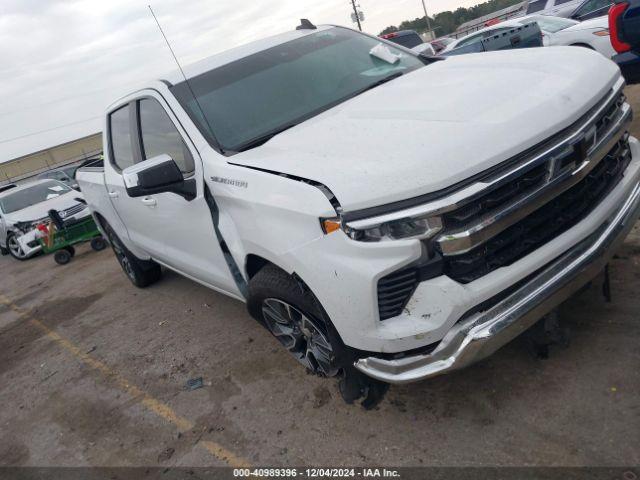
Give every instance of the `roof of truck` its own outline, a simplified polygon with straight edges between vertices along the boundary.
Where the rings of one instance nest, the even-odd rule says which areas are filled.
[[[213,69],[233,62],[259,52],[308,35],[333,28],[333,25],[321,25],[314,29],[295,30],[265,38],[215,54],[202,60],[186,66],[183,69],[187,78],[192,78]],[[174,84],[179,83],[183,80],[182,73],[177,69],[162,79]]]

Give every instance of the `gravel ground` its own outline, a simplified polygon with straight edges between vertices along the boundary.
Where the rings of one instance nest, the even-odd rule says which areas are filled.
[[[560,317],[573,335],[568,349],[554,348],[548,360],[534,359],[519,338],[487,360],[458,373],[411,385],[391,388],[382,404],[372,412],[342,403],[335,381],[308,376],[246,312],[243,305],[168,271],[162,282],[146,290],[137,290],[125,279],[110,250],[96,253],[83,245],[71,265],[58,267],[49,256],[20,263],[4,256],[0,261],[0,341],[0,465],[73,466],[350,465],[420,466],[425,465],[640,465],[640,320],[640,229],[638,224],[611,264],[613,303],[605,303],[598,281],[563,306]],[[203,377],[204,387],[193,391],[183,389],[188,378]],[[639,111],[640,87],[626,92]],[[632,126],[638,136],[640,121]]]

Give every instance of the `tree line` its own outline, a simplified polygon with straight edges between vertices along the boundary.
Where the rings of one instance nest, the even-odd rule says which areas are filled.
[[[446,11],[435,14],[433,17],[429,17],[431,22],[431,26],[434,31],[436,36],[442,36],[455,31],[457,27],[466,22],[477,18],[514,5],[519,3],[523,0],[489,0],[469,8],[460,7],[453,11]],[[414,30],[420,33],[426,32],[428,29],[426,19],[423,17],[412,20],[405,20],[398,26],[388,26],[379,34],[381,35],[402,30]]]

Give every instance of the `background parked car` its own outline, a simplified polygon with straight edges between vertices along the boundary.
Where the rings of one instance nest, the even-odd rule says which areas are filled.
[[[418,33],[412,30],[404,30],[402,31],[394,32],[380,36],[380,37],[410,49],[418,53],[423,53],[427,55],[435,55],[435,51],[431,44],[424,42]]]
[[[81,219],[89,216],[90,212],[85,203],[81,193],[74,190],[65,184],[56,180],[47,179],[20,186],[0,193],[0,251],[3,255],[10,254],[18,260],[26,260],[40,251],[40,245],[34,241],[23,247],[17,239],[24,234],[34,230],[37,224],[48,217],[48,212],[53,209],[57,211],[63,219]]]
[[[434,50],[437,55],[439,53],[446,48],[446,46],[453,42],[455,39],[448,37],[442,37],[437,39],[430,42],[430,43]]]
[[[533,0],[528,3],[526,10],[525,15],[537,14],[542,15],[549,15],[568,18],[581,4],[583,0],[572,0],[568,1],[564,0]]]
[[[543,35],[543,46],[576,46],[587,47],[597,51],[610,59],[615,53],[610,43],[607,17],[601,17],[583,22],[565,18],[542,15],[530,15],[525,17],[514,18],[486,28],[450,43],[441,54],[446,54],[452,50],[479,42],[491,35],[507,31],[515,26],[524,25],[533,22],[537,23]]]
[[[578,46],[590,48],[597,51],[609,59],[616,55],[611,43],[608,25],[608,18],[603,16],[596,18],[577,23],[573,25],[550,34],[545,42],[545,46]],[[547,23],[552,19],[565,22],[570,22],[570,20],[551,17],[547,17]]]
[[[640,83],[640,0],[630,0],[628,1],[617,1],[615,5],[610,9],[608,19],[610,31],[610,39],[613,47],[618,54],[612,58],[619,66],[625,79],[628,84]]]
[[[570,18],[581,21],[604,16],[606,17],[609,9],[612,4],[611,0],[584,0],[570,16]]]
[[[80,189],[75,179],[75,173],[79,166],[80,165],[73,165],[54,170],[48,171],[41,174],[36,178],[41,179],[52,179],[57,180],[76,190]]]

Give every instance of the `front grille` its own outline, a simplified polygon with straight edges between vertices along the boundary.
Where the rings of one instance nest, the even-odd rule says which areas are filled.
[[[440,235],[429,242],[430,260],[417,262],[380,280],[378,286],[378,304],[381,321],[401,314],[420,282],[443,274],[460,283],[467,284],[499,268],[510,265],[562,234],[586,217],[618,183],[631,159],[626,126],[631,121],[631,110],[620,90],[611,90],[575,123],[535,146],[477,177],[457,190],[458,197],[448,206],[441,197],[421,206],[425,216],[440,216],[444,227]]]
[[[475,218],[511,202],[517,196],[524,196],[544,184],[548,172],[546,164],[542,164],[533,168],[516,179],[516,180],[494,190],[483,196],[479,201],[471,203],[452,212],[443,215],[443,221],[448,229],[453,229],[462,227]]]
[[[64,210],[60,211],[60,214],[62,218],[67,218],[83,211],[86,207],[87,209],[87,205],[82,203],[79,203],[75,205],[74,206]]]
[[[475,218],[479,218],[515,201],[542,186],[545,182],[550,172],[550,166],[546,162],[533,167],[517,178],[485,194],[476,201],[443,215],[443,221],[448,231],[463,227]],[[598,117],[593,124],[595,138],[602,139],[611,128],[611,124],[619,113],[622,106],[626,100],[624,94],[620,94]],[[573,152],[563,158],[557,167],[557,172],[576,166],[584,159],[584,152],[579,148],[574,148]],[[553,138],[550,143],[557,142],[559,138]],[[541,149],[548,148],[548,141]],[[566,131],[558,137],[566,135]]]
[[[609,153],[583,180],[516,224],[508,228],[485,243],[466,253],[445,258],[444,270],[446,275],[461,283],[468,283],[481,277],[500,267],[508,266],[569,229],[587,216],[619,181],[631,158],[628,140],[621,140]]]
[[[419,281],[417,269],[409,269],[393,273],[384,277],[379,280],[377,289],[380,320],[384,320],[399,315],[402,311],[416,288]]]

